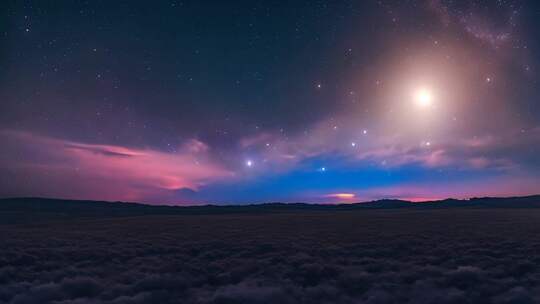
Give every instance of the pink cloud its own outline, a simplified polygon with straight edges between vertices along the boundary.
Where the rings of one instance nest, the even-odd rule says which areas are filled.
[[[393,167],[397,167],[413,163],[419,163],[426,167],[440,167],[450,165],[454,161],[444,148],[425,148],[411,147],[392,145],[372,149],[370,150],[362,151],[356,154],[357,159],[368,160],[379,162],[385,166]]]
[[[260,133],[254,136],[249,136],[241,139],[240,141],[240,145],[243,149],[244,148],[255,146],[263,146],[268,143],[272,143],[279,139],[280,138],[270,133]]]
[[[234,174],[210,159],[207,145],[197,140],[189,140],[175,153],[142,148],[133,148],[114,145],[88,144],[40,136],[29,133],[4,131],[0,135],[11,142],[14,150],[4,155],[0,160],[2,167],[27,177],[28,182],[13,187],[28,187],[27,193],[38,196],[73,197],[83,197],[91,199],[153,201],[161,198],[171,201],[174,191],[187,188],[195,190],[213,181],[229,178]]]
[[[481,148],[488,147],[495,144],[496,143],[496,139],[492,136],[484,136],[480,137],[473,137],[468,139],[462,140],[462,145],[468,148]]]

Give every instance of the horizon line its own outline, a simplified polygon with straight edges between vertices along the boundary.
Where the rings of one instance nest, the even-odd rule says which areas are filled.
[[[108,200],[77,199],[33,196],[9,197],[0,197],[0,201],[32,199],[39,200],[73,201],[80,202],[87,202],[108,203],[112,204],[116,203],[121,204],[133,204],[152,207],[238,207],[255,206],[279,204],[282,205],[296,205],[300,204],[304,205],[321,206],[342,206],[375,203],[383,201],[396,201],[414,204],[419,204],[440,203],[451,200],[458,201],[468,201],[480,199],[506,199],[525,198],[540,197],[540,193],[538,194],[534,194],[518,196],[475,196],[464,198],[455,198],[449,197],[442,199],[433,199],[418,201],[396,198],[384,198],[368,201],[346,202],[322,203],[313,202],[313,203],[300,201],[296,202],[283,202],[279,201],[263,202],[257,202],[242,204],[235,203],[231,204],[199,203],[201,204],[156,204],[132,201]]]

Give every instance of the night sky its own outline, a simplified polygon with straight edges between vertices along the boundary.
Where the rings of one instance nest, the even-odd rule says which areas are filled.
[[[118,200],[168,204],[288,202],[354,202],[385,198],[397,198],[414,200],[535,194],[540,192],[540,3],[536,1],[453,1],[449,0],[405,1],[1,1],[0,35],[0,197],[31,196],[102,200]]]

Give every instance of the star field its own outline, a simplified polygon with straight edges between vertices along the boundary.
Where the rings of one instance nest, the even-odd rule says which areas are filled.
[[[17,1],[2,4],[0,108],[0,197],[38,196],[85,199],[122,200],[176,204],[266,202],[270,201],[347,202],[386,198],[399,198],[415,200],[492,195],[520,195],[537,193],[540,188],[540,118],[538,71],[540,48],[540,6],[534,1],[380,1],[296,1],[292,3],[268,1],[131,1],[126,3],[103,1]]]

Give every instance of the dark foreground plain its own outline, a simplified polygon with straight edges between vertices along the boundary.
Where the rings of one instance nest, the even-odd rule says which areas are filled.
[[[269,207],[269,213],[259,209],[218,212],[201,209],[197,212],[177,211],[173,209],[104,212],[84,212],[84,206],[68,216],[62,213],[62,202],[53,211],[41,212],[19,209],[5,202],[0,202],[0,218],[4,221],[0,225],[0,303],[310,303],[540,303],[540,208],[516,208],[505,205],[474,207],[422,208],[283,208]]]

